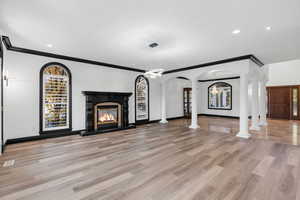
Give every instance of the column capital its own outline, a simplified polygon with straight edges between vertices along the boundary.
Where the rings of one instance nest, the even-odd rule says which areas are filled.
[[[241,78],[242,76],[245,77],[249,77],[249,73],[243,72],[245,73],[241,73],[239,74]]]
[[[166,84],[167,80],[165,79],[161,79],[160,82],[162,85]]]
[[[192,79],[191,80],[192,83],[197,83],[198,82],[198,78],[194,78]]]
[[[241,80],[246,79],[249,84],[250,80],[251,82],[250,77],[248,73],[241,73],[240,76],[240,81],[243,81]]]

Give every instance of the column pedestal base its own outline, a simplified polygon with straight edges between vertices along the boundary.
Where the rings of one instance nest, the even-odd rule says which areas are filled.
[[[236,136],[241,138],[248,139],[252,136],[250,135],[252,134],[246,133],[239,132]]]
[[[160,122],[158,123],[165,124],[169,122],[166,120],[160,120]]]
[[[250,127],[250,131],[251,130],[259,131],[260,129],[261,128],[257,125],[253,125]]]
[[[189,128],[194,129],[200,128],[200,126],[198,125],[190,125]]]
[[[267,121],[260,121],[259,124],[259,126],[267,126],[268,125]]]

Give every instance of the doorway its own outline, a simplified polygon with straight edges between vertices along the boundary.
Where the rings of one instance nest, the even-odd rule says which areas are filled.
[[[267,87],[268,101],[268,116],[269,118],[280,119],[295,120],[299,120],[299,90],[300,86],[275,86],[271,87]]]

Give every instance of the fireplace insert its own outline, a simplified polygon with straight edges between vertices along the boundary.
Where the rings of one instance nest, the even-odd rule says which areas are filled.
[[[118,128],[121,124],[121,106],[117,103],[112,103],[114,102],[110,103],[104,103],[96,104],[95,107],[95,114],[94,121],[95,119],[94,125],[95,130],[100,130]]]

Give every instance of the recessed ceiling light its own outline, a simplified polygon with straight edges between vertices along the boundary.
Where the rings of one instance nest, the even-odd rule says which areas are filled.
[[[236,29],[231,32],[234,34],[239,34],[241,31],[238,29]]]
[[[266,30],[270,31],[268,30],[271,30],[271,28],[272,27],[268,26],[267,25]]]
[[[47,48],[48,46],[50,48],[54,46],[51,44],[47,44]]]

